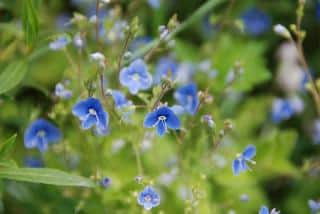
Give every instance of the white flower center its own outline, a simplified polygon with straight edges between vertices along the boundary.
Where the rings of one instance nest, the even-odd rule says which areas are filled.
[[[91,108],[89,110],[89,114],[93,115],[97,115],[97,113],[95,109]]]
[[[146,195],[144,198],[144,199],[146,202],[150,202],[152,199],[150,195]]]
[[[40,130],[37,132],[37,136],[42,137],[44,137],[46,133],[45,132],[44,130]]]
[[[135,73],[132,75],[132,79],[136,81],[138,81],[140,78],[139,74]]]
[[[158,120],[163,121],[167,120],[166,119],[166,117],[162,115],[163,116],[159,116],[158,119]]]

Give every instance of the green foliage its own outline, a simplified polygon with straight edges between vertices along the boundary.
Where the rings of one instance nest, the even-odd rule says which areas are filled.
[[[28,70],[28,67],[25,61],[21,60],[19,60],[9,63],[2,73],[0,73],[0,83],[1,81],[0,90],[0,94],[6,93],[8,91],[12,89],[18,85],[23,79],[25,75]]]
[[[23,0],[22,3],[22,22],[25,35],[25,39],[26,43],[30,45],[31,44],[35,41],[38,35],[39,27],[39,22],[37,12],[35,7],[39,5],[39,1],[37,0]]]
[[[16,141],[17,134],[15,134],[12,136],[3,143],[1,144],[0,149],[0,159],[4,159],[13,149],[14,145]]]

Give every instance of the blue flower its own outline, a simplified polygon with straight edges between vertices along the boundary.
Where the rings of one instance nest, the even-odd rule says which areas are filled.
[[[151,41],[152,43],[152,38],[149,36],[142,36],[138,37],[132,41],[129,47],[129,51],[133,51],[142,47],[150,43]]]
[[[119,77],[121,85],[128,87],[129,90],[131,94],[137,94],[139,90],[144,90],[149,89],[152,83],[152,78],[150,74],[147,69],[147,67],[143,60],[139,59],[138,59],[134,61],[129,65],[129,66],[122,69],[120,73],[120,77]]]
[[[132,105],[132,102],[126,99],[125,95],[120,91],[116,90],[112,90],[111,94],[115,103],[115,106],[118,108],[126,107]]]
[[[107,112],[105,111],[104,111],[103,107],[98,99],[90,97],[84,100],[79,101],[78,103],[73,106],[72,113],[80,119],[82,129],[86,130],[91,128],[91,127],[95,126],[96,130],[99,135],[103,135],[107,133],[108,129],[109,116]]]
[[[38,119],[32,123],[31,124],[26,130],[24,134],[24,144],[26,148],[32,148],[36,147],[42,152],[46,151],[48,148],[48,144],[58,142],[61,138],[61,133],[59,129],[55,126],[46,120],[44,119]]]
[[[63,49],[66,45],[70,43],[70,41],[67,37],[62,35],[63,36],[60,36],[55,40],[50,43],[49,46],[50,49],[55,51],[58,50]]]
[[[176,130],[180,128],[181,124],[179,119],[169,107],[164,106],[157,109],[152,112],[147,114],[144,120],[144,126],[148,128],[155,127],[157,127],[157,132],[160,136],[164,135],[168,128]]]
[[[31,168],[40,168],[44,167],[44,164],[42,159],[36,157],[30,156],[28,158],[27,156],[24,160],[24,165]]]
[[[160,8],[160,0],[147,0],[150,6],[154,9],[156,9]]]
[[[304,108],[304,104],[302,100],[298,97],[291,97],[287,99],[282,99],[278,98],[274,100],[272,107],[272,121],[275,123],[279,123],[284,120],[286,120],[290,118],[294,115],[302,112]]]
[[[316,17],[317,21],[320,21],[320,1],[318,0],[317,0],[316,5]]]
[[[160,196],[152,187],[148,186],[143,190],[143,191],[139,193],[137,200],[139,205],[143,206],[145,210],[150,210],[154,207],[157,207],[160,203]]]
[[[106,188],[108,188],[111,184],[111,179],[108,177],[104,177],[101,181],[101,185]]]
[[[254,145],[248,145],[242,154],[237,154],[237,158],[233,161],[232,167],[234,175],[238,175],[243,171],[250,170],[249,165],[248,167],[247,162],[249,162],[253,164],[256,162],[251,159],[256,155],[256,149]]]
[[[264,206],[262,206],[259,211],[259,214],[279,214],[280,212],[281,211],[277,211],[275,210],[277,209],[273,208],[270,213],[268,207]]]
[[[242,18],[245,28],[246,32],[253,36],[258,36],[266,32],[271,26],[271,20],[269,16],[264,12],[256,8],[252,7],[253,8],[248,9],[243,13]]]
[[[309,200],[308,203],[309,207],[311,211],[311,214],[315,214],[319,213],[320,209],[320,202],[315,201],[313,200]]]
[[[58,97],[66,99],[70,99],[72,95],[72,91],[65,88],[65,87],[62,83],[58,83],[55,87],[55,95]]]
[[[199,100],[197,92],[197,87],[194,83],[190,83],[187,85],[183,86],[179,88],[175,91],[174,96],[178,103],[185,108],[185,110],[189,112],[193,116],[196,112],[199,104]]]
[[[155,76],[154,83],[157,84],[161,82],[161,78],[162,79],[170,77],[171,80],[174,80],[176,77],[177,70],[178,66],[177,64],[172,58],[168,57],[162,57],[158,62],[155,69]]]

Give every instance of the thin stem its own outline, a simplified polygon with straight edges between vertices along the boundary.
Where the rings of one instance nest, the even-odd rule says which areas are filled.
[[[127,50],[129,42],[131,38],[131,32],[128,32],[128,34],[126,38],[125,42],[120,55],[119,58],[118,63],[118,67],[117,71],[121,72],[120,71],[123,59],[123,57],[125,53],[126,49]]]
[[[65,54],[69,63],[74,71],[77,73],[78,82],[79,88],[81,84],[80,71],[80,66],[76,64],[68,50],[65,47],[64,52]]]
[[[143,176],[143,171],[141,158],[140,153],[138,146],[138,145],[135,144],[133,140],[132,143],[136,159],[137,168],[138,170],[138,174],[139,176]]]
[[[167,84],[165,82],[162,86],[162,89],[158,97],[152,106],[151,110],[155,109],[159,104],[161,100],[166,93],[166,92],[170,90],[171,87]]]

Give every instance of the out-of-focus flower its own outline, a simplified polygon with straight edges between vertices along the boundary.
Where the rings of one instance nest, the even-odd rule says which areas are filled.
[[[56,83],[55,90],[55,96],[65,99],[70,99],[72,96],[72,91],[65,88],[65,85],[62,83],[58,83],[57,85]]]
[[[135,38],[131,43],[129,47],[129,50],[132,51],[136,50],[150,43],[151,41],[152,43],[152,38],[148,36],[142,36]]]
[[[24,144],[26,148],[32,148],[36,147],[42,152],[46,151],[48,148],[48,144],[50,143],[54,143],[58,142],[61,138],[61,133],[59,129],[51,123],[44,119],[37,119],[37,120],[30,124],[30,125],[26,130],[24,134]]]
[[[113,154],[118,152],[125,146],[126,142],[122,139],[119,139],[112,142],[111,152],[113,153]]]
[[[166,173],[162,173],[158,178],[159,183],[164,184],[162,185],[169,186],[176,178],[178,173],[178,169],[177,168],[173,168],[170,172]]]
[[[244,202],[248,202],[249,200],[249,196],[247,194],[244,194],[240,195],[240,201]]]
[[[181,124],[179,119],[174,113],[171,109],[165,106],[163,106],[159,108],[150,113],[147,114],[144,120],[144,126],[148,128],[157,127],[157,131],[158,135],[162,136],[166,133],[168,128],[171,129],[176,130],[180,128]]]
[[[247,162],[254,164],[256,163],[252,159],[256,154],[256,149],[254,145],[248,145],[245,149],[241,154],[237,154],[237,158],[233,161],[232,167],[234,175],[238,175],[243,171],[250,170],[249,166],[248,166]]]
[[[280,212],[281,211],[277,211],[274,207],[270,212],[268,208],[269,207],[263,206],[262,206],[259,211],[259,214],[279,214]]]
[[[81,49],[83,48],[85,44],[84,40],[81,35],[82,34],[78,33],[74,36],[73,41],[73,43],[75,46],[76,47],[80,49]]]
[[[109,118],[108,113],[104,111],[103,107],[98,99],[90,97],[84,100],[79,101],[78,103],[73,106],[72,113],[80,119],[82,129],[86,130],[91,128],[92,126],[96,126],[96,130],[99,135],[105,135],[108,131],[108,122]]]
[[[44,167],[44,164],[42,159],[40,158],[35,157],[33,156],[29,156],[24,159],[24,164],[26,167],[35,168],[40,168]]]
[[[292,36],[291,35],[287,28],[280,24],[278,24],[273,27],[274,32],[280,36],[281,36],[288,39]]]
[[[286,120],[292,117],[293,115],[301,113],[303,111],[304,107],[303,101],[298,97],[293,97],[286,99],[282,99],[278,98],[273,101],[272,110],[272,121],[275,123],[279,123],[284,120]]]
[[[111,93],[112,96],[115,103],[115,105],[117,108],[121,108],[132,105],[132,102],[126,99],[125,95],[120,91],[116,90],[112,90]]]
[[[181,84],[186,84],[192,81],[192,79],[196,70],[194,64],[193,64],[189,62],[184,62],[180,64],[179,65],[177,70],[176,81]]]
[[[147,0],[148,4],[154,9],[156,9],[160,8],[160,0]]]
[[[111,179],[108,177],[104,177],[101,181],[101,185],[105,188],[106,188],[110,187],[111,183]]]
[[[177,115],[181,115],[185,113],[185,111],[184,107],[183,107],[180,105],[173,105],[173,106],[169,108]]]
[[[244,24],[245,28],[245,31],[249,34],[253,36],[259,36],[268,31],[271,26],[271,20],[269,16],[264,12],[258,9],[258,8],[253,7],[248,9],[242,14],[242,20]]]
[[[320,202],[318,202],[314,200],[308,200],[308,204],[311,212],[311,214],[315,214],[319,213],[320,209]]]
[[[150,132],[149,131],[145,132],[145,133],[140,146],[142,152],[146,152],[147,151],[151,148],[153,144],[152,143],[155,136],[155,133],[154,132]]]
[[[63,13],[59,15],[58,16],[56,19],[56,24],[57,28],[61,30],[66,30],[64,29],[68,28],[68,23],[70,22],[71,18],[72,18],[70,14],[64,13]]]
[[[98,52],[95,52],[90,54],[90,59],[95,62],[101,67],[104,68],[105,66],[105,57],[102,53]]]
[[[190,115],[194,115],[196,113],[199,103],[198,93],[196,84],[192,83],[188,83],[190,84],[183,86],[179,88],[175,91],[174,96],[177,101],[179,104],[180,105],[185,108],[186,111],[189,112]]]
[[[202,116],[202,120],[205,124],[206,122],[208,126],[212,128],[214,128],[215,124],[215,123],[211,115],[204,115]]]
[[[50,49],[55,51],[63,49],[64,47],[70,43],[70,41],[66,36],[62,35],[60,36],[55,40],[50,43],[49,42],[49,47]]]
[[[127,28],[128,24],[126,21],[125,21],[120,20],[116,21],[112,27],[107,33],[107,39],[110,41],[108,42],[112,42],[124,39],[125,37],[125,29]]]
[[[143,191],[139,193],[137,200],[139,205],[143,206],[145,210],[150,210],[155,207],[157,207],[160,203],[160,196],[151,186],[147,186]]]
[[[176,76],[177,70],[178,65],[177,64],[172,58],[168,57],[162,57],[158,62],[155,69],[155,77],[154,81],[156,84],[160,83],[162,79],[169,78],[169,76],[171,80],[174,80]]]
[[[314,121],[312,127],[311,131],[313,142],[316,144],[320,144],[320,120],[318,119]]]
[[[120,72],[120,77],[119,77],[121,85],[122,85],[128,88],[131,94],[137,94],[139,90],[145,90],[151,87],[152,81],[152,77],[150,73],[149,73],[146,65],[143,60],[139,59],[138,59],[134,61],[127,67],[123,68]]]

